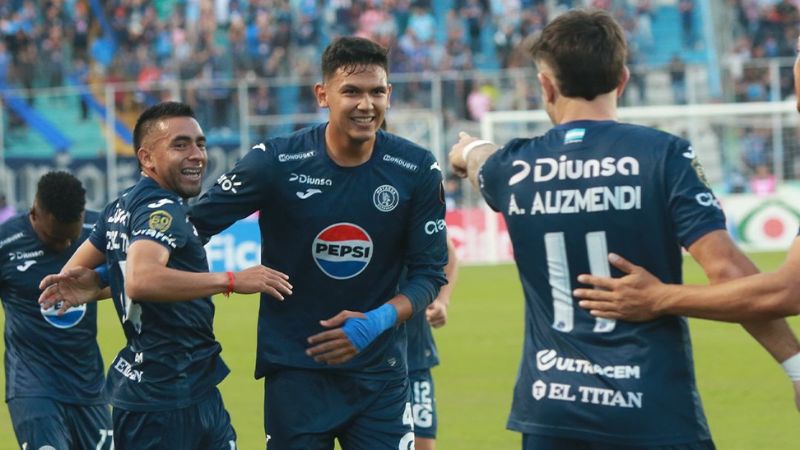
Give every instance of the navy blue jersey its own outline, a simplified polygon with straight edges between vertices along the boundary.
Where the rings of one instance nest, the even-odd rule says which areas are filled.
[[[434,340],[431,327],[427,321],[425,311],[420,311],[412,316],[406,323],[406,331],[408,344],[407,357],[409,371],[415,371],[425,369],[429,369],[439,364],[439,360],[437,348]]]
[[[192,220],[202,236],[210,236],[256,211],[260,212],[259,223],[262,236],[262,263],[289,275],[294,293],[281,302],[262,294],[259,314],[256,377],[282,367],[355,371],[367,377],[400,377],[405,375],[405,342],[403,326],[388,330],[350,362],[334,367],[319,364],[305,354],[308,337],[325,330],[318,322],[344,310],[367,311],[380,306],[397,294],[401,269],[408,267],[408,276],[398,289],[411,300],[415,310],[422,310],[434,298],[445,279],[443,269],[447,259],[441,172],[432,154],[412,143],[386,132],[379,131],[371,158],[357,167],[342,167],[333,162],[326,153],[324,124],[256,145],[229,173],[222,175],[191,209]]]
[[[177,194],[162,188],[150,178],[144,176],[139,182],[106,207],[89,239],[94,246],[105,253],[114,304],[121,321],[127,342],[112,364],[108,374],[107,387],[113,406],[131,411],[156,411],[183,408],[200,400],[230,372],[220,356],[221,348],[212,331],[214,306],[209,297],[179,302],[149,302],[130,298],[125,294],[124,283],[125,264],[128,246],[138,240],[145,239],[161,244],[171,253],[166,267],[178,270],[193,272],[208,272],[208,265],[204,248],[187,217],[184,202]]]
[[[86,211],[80,238],[64,251],[57,253],[45,248],[32,227],[27,213],[14,217],[0,226],[0,292],[5,314],[4,342],[5,346],[6,400],[25,397],[43,397],[68,403],[87,405],[106,403],[103,393],[103,363],[96,340],[97,305],[93,303],[71,308],[62,316],[55,315],[58,308],[42,310],[37,302],[40,294],[39,283],[46,274],[58,273],[77,248],[88,236],[98,216],[96,212]]]
[[[479,174],[483,195],[492,208],[503,213],[508,225],[526,302],[524,351],[508,427],[522,432],[630,445],[667,445],[708,439],[709,433],[695,383],[688,325],[684,318],[671,316],[640,324],[594,318],[576,305],[571,293],[578,274],[620,275],[607,264],[607,253],[613,251],[644,267],[667,283],[681,283],[681,247],[687,247],[708,232],[725,229],[724,215],[710,189],[706,186],[693,149],[687,141],[653,129],[610,121],[582,121],[559,125],[541,137],[513,140],[489,159]]]

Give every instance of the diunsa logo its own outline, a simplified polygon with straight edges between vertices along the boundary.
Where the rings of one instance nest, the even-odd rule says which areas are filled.
[[[339,223],[328,226],[317,235],[312,244],[312,255],[317,266],[329,277],[340,280],[352,278],[361,273],[367,266],[371,259],[373,251],[373,244],[371,238],[365,230],[357,225],[350,223]]]

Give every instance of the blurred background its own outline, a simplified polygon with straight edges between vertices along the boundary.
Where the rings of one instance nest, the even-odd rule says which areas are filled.
[[[526,40],[568,7],[591,6],[611,10],[628,35],[631,80],[622,99],[622,120],[654,126],[690,139],[731,220],[730,230],[743,246],[759,250],[786,248],[798,229],[794,184],[800,177],[799,131],[794,103],[792,68],[800,18],[795,0],[271,0],[4,0],[0,8],[0,213],[29,208],[39,175],[54,168],[70,169],[87,185],[89,207],[98,209],[139,178],[130,133],[141,110],[167,98],[191,103],[209,139],[209,185],[255,143],[327,119],[314,100],[312,87],[319,79],[319,56],[331,39],[343,35],[366,36],[390,48],[393,108],[387,117],[391,130],[428,147],[444,164],[446,152],[461,129],[503,143],[513,136],[541,134],[550,124],[539,108],[541,100]],[[508,261],[511,255],[504,224],[484,209],[470,188],[446,173],[448,221],[463,260],[470,262]],[[228,258],[218,263],[234,269],[239,263]]]

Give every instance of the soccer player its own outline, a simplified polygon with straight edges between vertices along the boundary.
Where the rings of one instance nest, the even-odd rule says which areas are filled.
[[[447,260],[445,213],[441,170],[430,152],[408,141],[379,129],[390,100],[386,49],[363,38],[345,37],[333,41],[322,54],[322,81],[313,88],[320,107],[329,109],[329,122],[257,144],[231,171],[221,176],[191,209],[192,220],[202,237],[212,235],[258,210],[262,239],[262,262],[292,276],[294,292],[284,303],[262,294],[259,314],[256,377],[265,379],[265,428],[270,449],[332,449],[336,438],[344,450],[406,449],[413,445],[413,423],[406,366],[405,328],[396,326],[427,307],[446,281],[443,270]],[[404,267],[408,270],[404,282],[398,285]]]
[[[87,237],[97,217],[97,212],[85,211],[85,189],[75,177],[65,172],[48,172],[39,179],[34,203],[29,212],[15,216],[0,226],[0,292],[5,314],[5,366],[6,400],[19,447],[34,449],[49,448],[79,450],[112,448],[111,418],[107,400],[103,392],[104,367],[96,339],[97,305],[93,304],[70,308],[61,316],[57,316],[54,308],[40,310],[38,284],[44,275],[58,271]]]
[[[408,339],[408,348],[407,353],[409,378],[412,394],[412,410],[414,422],[415,450],[434,450],[438,423],[438,418],[435,395],[435,384],[430,369],[439,364],[438,352],[431,328],[439,328],[445,326],[451,296],[457,277],[457,259],[453,242],[447,238],[448,262],[444,269],[448,283],[441,287],[438,295],[426,309],[424,313],[415,314],[406,323],[406,331]]]
[[[462,134],[450,154],[452,166],[479,187],[487,203],[505,216],[526,300],[526,320],[524,349],[508,427],[522,433],[524,450],[617,449],[714,449],[695,383],[687,319],[669,315],[641,324],[595,318],[573,304],[572,286],[579,273],[607,274],[611,271],[606,258],[609,249],[630,254],[667,281],[681,281],[681,246],[688,250],[714,282],[755,272],[753,265],[736,249],[725,231],[725,221],[716,199],[702,180],[695,152],[687,141],[662,131],[616,122],[617,100],[628,78],[624,32],[607,12],[596,10],[570,10],[549,23],[531,46],[546,110],[555,126],[541,137],[512,140],[501,149],[490,143]],[[784,321],[744,324],[778,361],[798,352],[798,343]]]
[[[62,275],[47,276],[41,283],[47,287],[40,301],[46,305],[52,303],[53,297],[75,284],[74,280],[85,276],[86,268],[106,263],[113,299],[128,342],[112,363],[106,383],[113,408],[114,443],[117,450],[178,449],[229,450],[235,448],[236,436],[216,386],[230,371],[220,356],[221,348],[212,331],[214,307],[209,296],[217,294],[268,292],[276,302],[292,291],[285,275],[260,265],[235,273],[209,273],[205,252],[199,237],[186,217],[186,200],[199,194],[207,159],[204,135],[189,105],[167,101],[149,108],[138,118],[134,131],[134,144],[143,176],[138,182],[105,208],[89,238],[66,264]]]

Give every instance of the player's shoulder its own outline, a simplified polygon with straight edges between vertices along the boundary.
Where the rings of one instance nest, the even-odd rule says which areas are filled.
[[[646,126],[628,123],[617,123],[614,127],[614,132],[630,141],[639,141],[655,151],[677,148],[684,148],[690,146],[689,142],[685,139],[665,131]]]
[[[162,187],[153,180],[148,178],[142,178],[134,188],[120,196],[130,208],[145,207],[151,209],[165,207],[169,205],[180,205],[184,202],[178,194]]]
[[[28,220],[27,213],[21,213],[12,217],[0,225],[0,250],[4,247],[11,246],[25,236],[25,230],[27,229],[26,222]]]
[[[382,163],[398,168],[402,171],[409,173],[417,173],[436,169],[441,170],[433,154],[427,149],[403,137],[381,130],[378,132],[376,144],[377,155]]]
[[[290,134],[273,137],[254,145],[251,149],[252,156],[270,159],[280,163],[299,161],[316,157],[321,149],[325,148],[321,141],[324,143],[324,130],[325,124],[319,124],[298,130]]]

